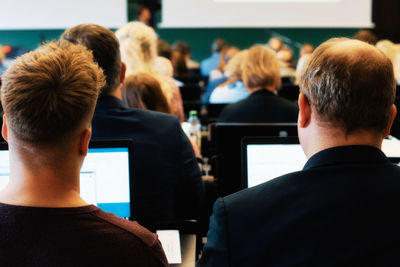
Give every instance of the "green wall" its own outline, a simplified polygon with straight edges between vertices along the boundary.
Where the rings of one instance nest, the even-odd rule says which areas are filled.
[[[277,29],[227,29],[157,29],[159,37],[171,43],[180,40],[186,41],[192,48],[192,58],[198,61],[205,57],[209,56],[212,42],[217,38],[224,38],[232,45],[242,48],[246,48],[256,43],[266,43],[269,38],[279,34],[290,38],[293,42],[302,43],[308,42],[316,46],[322,42],[332,37],[336,37],[340,36],[351,37],[359,29],[285,29],[281,28]],[[0,31],[0,45],[22,46],[31,49],[35,49],[42,41],[53,40],[58,38],[61,34],[63,30],[30,30],[4,31]],[[137,5],[137,0],[128,0],[128,19],[134,20],[134,11]],[[156,14],[157,20],[161,20],[159,14]]]

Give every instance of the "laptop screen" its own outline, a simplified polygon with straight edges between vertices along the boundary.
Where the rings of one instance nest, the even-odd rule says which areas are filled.
[[[120,217],[131,218],[130,170],[130,165],[131,141],[120,140],[116,141],[91,141],[89,151],[84,161],[80,174],[80,190],[81,196],[87,203],[95,205],[107,212],[111,212]],[[6,145],[0,149],[0,190],[4,188],[7,184],[9,179],[9,153]]]
[[[302,170],[307,160],[297,138],[287,137],[289,138],[271,138],[259,139],[255,138],[243,139],[243,179],[243,187],[245,188],[255,186],[282,175],[293,172]]]

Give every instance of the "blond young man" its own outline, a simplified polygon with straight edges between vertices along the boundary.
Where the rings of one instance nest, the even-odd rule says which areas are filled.
[[[10,182],[0,193],[0,261],[2,266],[166,266],[166,259],[157,237],[136,223],[125,220],[104,212],[92,205],[88,205],[79,195],[80,168],[87,153],[91,132],[90,125],[100,88],[105,84],[103,72],[93,60],[92,53],[82,46],[69,43],[50,43],[20,57],[13,63],[2,77],[1,99],[5,114],[2,132],[4,139],[9,143],[10,159]]]

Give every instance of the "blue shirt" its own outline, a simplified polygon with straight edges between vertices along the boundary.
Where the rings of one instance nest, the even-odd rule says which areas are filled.
[[[226,85],[227,86],[217,87],[212,93],[209,102],[214,104],[227,103],[234,103],[246,98],[249,94],[248,90],[245,87],[242,81],[236,81],[236,82]]]
[[[208,77],[211,71],[217,68],[218,65],[220,60],[220,53],[216,52],[214,52],[210,57],[205,59],[201,61],[200,65],[200,69],[202,76],[207,77]]]

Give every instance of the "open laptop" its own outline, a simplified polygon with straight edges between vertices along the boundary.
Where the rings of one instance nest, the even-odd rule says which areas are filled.
[[[89,152],[84,161],[80,174],[80,184],[81,196],[87,203],[95,205],[107,212],[111,212],[120,217],[133,219],[131,204],[132,198],[130,184],[132,160],[132,140],[109,140],[107,141],[91,141],[89,147]],[[9,180],[9,153],[7,143],[0,143],[0,190],[6,186]]]
[[[244,137],[242,140],[242,188],[248,188],[263,183],[280,176],[289,173],[302,170],[307,160],[297,137]],[[394,163],[400,165],[400,140],[393,137],[389,137],[383,140],[382,150],[389,159]]]
[[[246,188],[258,185],[272,179],[288,173],[302,170],[307,160],[307,159],[299,143],[298,137],[244,137],[242,141],[242,188]]]

